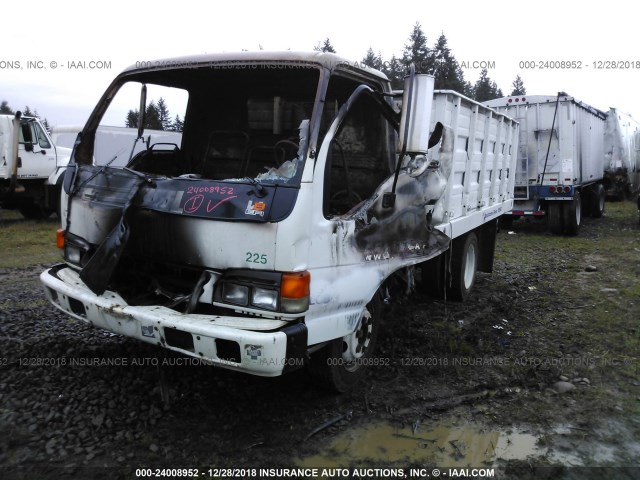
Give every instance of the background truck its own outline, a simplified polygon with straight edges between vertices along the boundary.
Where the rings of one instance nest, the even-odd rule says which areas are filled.
[[[139,142],[134,142],[138,134],[137,129],[125,127],[101,125],[96,132],[95,147],[95,158],[108,163],[113,157],[117,157],[111,166],[126,166],[132,147],[135,143],[134,155],[154,144],[181,145],[182,132],[148,129],[144,129],[144,138]],[[84,126],[70,125],[55,126],[51,131],[51,137],[55,145],[72,149],[78,135],[82,130]]]
[[[603,216],[605,200],[605,189],[603,184],[605,156],[604,145],[604,127],[606,114],[560,91],[557,96],[546,96],[534,95],[506,97],[488,101],[483,104],[511,116],[520,123],[520,135],[515,184],[515,206],[504,220],[527,216],[547,216],[550,230],[556,234],[577,235],[583,215],[590,215],[597,218]]]
[[[186,354],[223,367],[262,376],[276,376],[305,365],[325,384],[344,392],[362,378],[366,366],[377,361],[373,356],[384,304],[399,290],[404,294],[419,288],[433,294],[465,299],[474,284],[476,272],[492,270],[498,216],[512,208],[518,126],[515,121],[452,91],[433,92],[433,76],[411,75],[406,80],[401,115],[392,109],[390,82],[384,74],[327,53],[247,52],[173,59],[148,68],[129,68],[114,80],[81,133],[64,184],[61,240],[65,261],[41,274],[47,298],[63,312],[99,327]],[[133,82],[140,93],[139,111],[144,112],[147,93],[155,85],[188,90],[182,141],[178,148],[151,145],[133,156],[123,169],[94,158],[96,132],[116,92]]]
[[[44,218],[58,210],[62,178],[71,154],[71,149],[56,146],[38,119],[34,117],[23,117],[18,111],[15,115],[0,115],[0,206],[4,208],[17,209],[27,218]]]
[[[607,197],[614,199],[630,199],[637,195],[640,188],[640,124],[630,116],[612,107],[607,113],[604,135],[605,153],[605,169],[603,182],[606,190]]]

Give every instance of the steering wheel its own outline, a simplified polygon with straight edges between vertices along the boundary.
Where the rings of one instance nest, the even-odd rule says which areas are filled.
[[[330,206],[332,210],[338,210],[339,214],[343,214],[345,213],[363,201],[362,197],[357,193],[353,191],[349,192],[347,189],[343,189],[336,192],[330,197]]]
[[[277,142],[274,146],[274,154],[276,165],[280,166],[284,163],[287,150],[286,146],[294,148],[297,154],[299,147],[297,143],[291,140],[284,139]],[[280,158],[278,154],[278,150],[282,150],[283,154]]]

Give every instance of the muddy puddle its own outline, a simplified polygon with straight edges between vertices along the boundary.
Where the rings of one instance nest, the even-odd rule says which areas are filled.
[[[532,457],[541,457],[547,453],[547,448],[541,445],[540,437],[525,429],[514,429],[503,431],[484,428],[474,424],[456,424],[452,422],[442,422],[431,425],[424,423],[402,427],[384,423],[376,423],[361,427],[354,428],[339,434],[315,455],[296,461],[301,467],[334,468],[367,463],[402,466],[420,464],[429,464],[441,467],[488,467],[498,460],[522,460]]]

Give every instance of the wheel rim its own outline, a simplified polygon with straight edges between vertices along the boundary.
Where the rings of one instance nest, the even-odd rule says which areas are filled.
[[[361,358],[367,353],[371,340],[373,332],[373,324],[374,320],[369,310],[365,308],[358,325],[353,333],[343,338],[343,350],[342,357],[345,362],[345,369],[349,371],[356,370],[361,365],[356,361]]]
[[[466,255],[464,266],[464,275],[463,280],[465,289],[470,289],[473,283],[475,277],[476,265],[476,248],[474,244],[470,244],[468,249]]]

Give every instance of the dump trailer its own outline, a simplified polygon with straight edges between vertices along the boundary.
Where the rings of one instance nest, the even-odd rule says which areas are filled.
[[[550,230],[556,234],[576,235],[579,230],[582,216],[602,217],[604,210],[606,192],[603,183],[605,158],[604,139],[605,113],[561,92],[556,96],[527,95],[506,97],[488,101],[483,104],[511,116],[520,123],[520,134],[515,183],[515,206],[505,219],[526,216],[547,217]]]
[[[386,75],[329,53],[245,52],[174,59],[126,70],[113,81],[81,133],[64,183],[62,227],[58,239],[63,246],[64,262],[46,270],[41,277],[47,297],[55,307],[94,326],[144,341],[229,369],[264,376],[277,376],[305,365],[323,383],[338,391],[346,391],[362,378],[366,367],[381,360],[373,356],[384,306],[400,292],[405,296],[418,289],[447,298],[466,299],[479,272],[492,270],[498,217],[512,208],[518,124],[510,118],[449,90],[434,92],[432,76],[410,74],[405,81],[401,114],[393,110],[391,85]],[[188,100],[181,143],[177,148],[148,147],[132,156],[125,167],[115,167],[95,158],[94,135],[118,90],[133,82],[140,91],[139,111],[145,111],[146,91],[155,84],[188,90]],[[137,138],[144,138],[142,120]]]
[[[640,189],[640,124],[631,116],[619,111],[615,108],[611,108],[607,113],[604,136],[605,152],[605,168],[603,184],[606,190],[607,197],[618,200],[625,199],[630,199],[636,196]]]
[[[72,149],[56,146],[38,118],[22,116],[21,111],[11,115],[4,114],[0,115],[0,207],[7,209],[17,209],[27,218],[38,219],[48,217],[53,211],[58,211],[62,178],[71,154]]]

